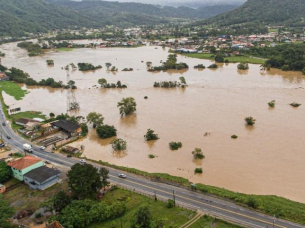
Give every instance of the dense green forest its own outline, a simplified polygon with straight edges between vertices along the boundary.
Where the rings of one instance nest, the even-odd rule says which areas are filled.
[[[305,26],[305,22],[303,18],[305,15],[305,0],[248,0],[245,4],[238,8],[232,11],[228,12],[222,14],[209,19],[205,21],[198,22],[197,25],[214,24],[212,23],[222,26],[240,25],[241,24],[246,25],[252,23],[267,25],[275,25],[298,26]]]
[[[76,10],[84,14],[93,18],[97,18],[107,20],[110,25],[113,21],[123,23],[117,20],[124,19],[128,20],[125,22],[140,23],[132,20],[134,16],[136,20],[139,17],[143,17],[147,20],[152,17],[156,20],[165,20],[161,18],[175,18],[198,19],[204,19],[220,14],[224,12],[229,11],[237,7],[236,5],[232,5],[228,4],[224,5],[208,6],[195,9],[187,7],[181,6],[176,8],[168,6],[162,6],[146,4],[132,2],[124,3],[105,1],[88,0],[84,0],[81,2],[66,0],[46,0],[51,3],[63,5]]]
[[[47,3],[42,0],[0,0],[0,36],[21,36],[25,34],[25,32],[34,33],[47,31],[49,29],[58,29],[70,27],[97,27],[99,24],[95,21],[91,19],[84,15],[82,15],[74,10],[68,8]]]
[[[234,5],[228,5],[204,7],[196,10],[188,7],[162,7],[148,4],[134,3],[125,3],[101,1],[86,1],[80,2],[65,0],[0,0],[0,36],[8,36],[17,37],[25,35],[27,33],[32,33],[45,32],[50,29],[79,28],[85,27],[90,28],[95,28],[102,27],[106,25],[124,26],[145,25],[153,25],[163,23],[167,23],[173,20],[204,19],[238,7]]]
[[[273,48],[271,47],[259,48],[261,47],[253,47],[251,48],[247,51],[243,51],[243,53],[253,56],[268,58],[268,59],[265,64],[265,66],[270,67],[279,68],[285,71],[289,70],[302,71],[302,69],[304,74],[305,74],[305,44],[303,43],[301,44],[289,44],[279,45]]]

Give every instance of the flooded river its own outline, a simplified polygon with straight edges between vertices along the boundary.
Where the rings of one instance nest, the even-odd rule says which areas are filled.
[[[77,114],[84,116],[93,111],[100,113],[105,117],[104,123],[117,127],[119,137],[125,139],[128,144],[128,150],[123,153],[114,153],[108,143],[113,139],[105,140],[98,139],[94,131],[90,131],[88,137],[72,144],[76,146],[85,145],[85,157],[152,172],[160,172],[185,177],[192,181],[225,188],[235,191],[254,194],[269,194],[282,196],[296,201],[305,202],[305,170],[304,166],[305,158],[305,106],[305,87],[304,76],[297,72],[284,72],[275,70],[262,74],[258,65],[251,65],[248,71],[238,71],[236,64],[223,65],[217,70],[196,70],[192,67],[202,62],[206,67],[211,63],[207,60],[192,59],[179,56],[178,61],[186,62],[190,67],[188,71],[151,73],[146,70],[146,62],[151,61],[154,65],[160,65],[160,60],[166,60],[168,54],[167,50],[148,46],[139,48],[77,49],[67,52],[51,52],[39,57],[28,57],[26,51],[16,47],[15,43],[0,46],[0,50],[6,53],[6,57],[2,59],[3,65],[10,67],[17,67],[29,73],[36,80],[50,77],[66,82],[66,72],[60,68],[70,63],[87,62],[97,65],[101,64],[103,69],[84,73],[77,71],[70,72],[71,80],[75,81],[78,89],[74,92],[81,108]],[[20,107],[24,110],[38,110],[47,115],[51,112],[58,114],[66,111],[66,90],[28,87],[29,92],[22,101],[17,101],[4,93],[5,102],[12,107]],[[129,96],[134,97],[137,103],[137,112],[129,116],[121,117],[116,106],[118,101]],[[165,89],[152,87],[155,81],[176,80],[183,75],[189,86],[185,88]],[[108,82],[115,83],[119,80],[128,85],[128,89],[109,89],[93,88],[99,78],[106,78]],[[159,135],[160,139],[154,142],[146,142],[143,136],[149,127]],[[202,148],[206,158],[200,162],[194,161],[191,153],[195,147]],[[183,147],[177,151],[170,151],[168,143],[172,141],[182,141]],[[253,116],[257,121],[253,127],[247,127],[243,119],[248,116]],[[105,65],[106,61],[119,68],[117,73],[106,72]],[[195,167],[203,167],[203,175],[194,175]],[[46,59],[54,59],[55,67],[47,67]],[[304,104],[298,108],[294,108],[287,104],[295,102]],[[271,109],[267,104],[271,99],[276,101],[275,108]],[[134,72],[121,72],[125,68],[134,68]],[[158,156],[153,159],[148,158],[149,153]],[[230,139],[233,134],[238,135],[238,139]],[[204,136],[205,132],[209,132],[209,136]],[[143,96],[149,96],[146,101]]]

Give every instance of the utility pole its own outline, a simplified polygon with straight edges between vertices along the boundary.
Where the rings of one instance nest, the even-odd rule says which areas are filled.
[[[157,197],[156,192],[155,190],[154,193],[155,201],[157,201]]]
[[[273,217],[273,228],[274,228],[275,218],[275,214]]]
[[[175,200],[175,190],[173,190],[173,196],[174,204],[176,207]]]

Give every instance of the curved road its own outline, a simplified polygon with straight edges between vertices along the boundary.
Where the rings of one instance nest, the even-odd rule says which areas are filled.
[[[210,215],[248,227],[261,228],[273,227],[284,228],[305,228],[304,226],[262,214],[237,205],[231,202],[202,194],[189,190],[161,183],[153,182],[140,176],[129,174],[126,179],[122,179],[118,178],[118,174],[122,172],[118,170],[107,167],[109,169],[110,181],[115,182],[127,188],[153,196],[156,194],[157,198],[161,198],[164,200],[171,198],[175,195],[176,203],[189,208],[200,211]],[[1,116],[0,114],[0,131],[3,137],[3,140],[7,143],[21,151],[23,151],[22,145],[27,142],[12,131],[8,122],[5,127],[1,124],[6,121],[2,111],[2,107],[0,103]],[[79,161],[73,158],[68,158],[60,154],[54,154],[40,150],[37,146],[33,146],[33,155],[56,164],[67,167],[70,167]],[[101,165],[90,163],[96,167],[101,167]],[[5,137],[10,135],[11,139]]]

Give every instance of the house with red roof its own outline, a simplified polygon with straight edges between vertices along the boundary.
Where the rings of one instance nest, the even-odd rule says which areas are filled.
[[[33,156],[28,155],[24,157],[19,159],[8,162],[8,166],[10,166],[12,170],[13,174],[14,177],[19,180],[22,181],[24,180],[24,175],[29,172],[35,169],[45,165],[43,161]]]

